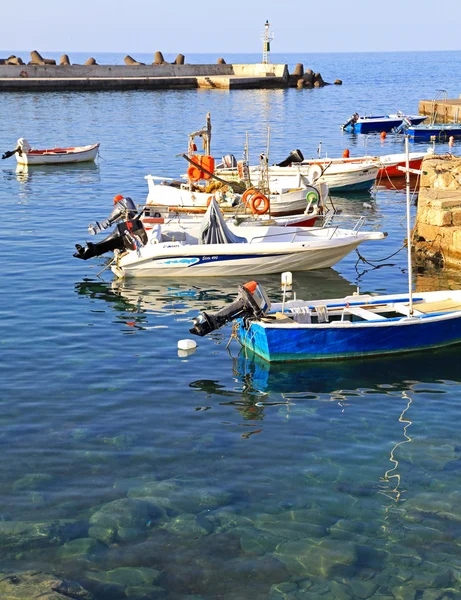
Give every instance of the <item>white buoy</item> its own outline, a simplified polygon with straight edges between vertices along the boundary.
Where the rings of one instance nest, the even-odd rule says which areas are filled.
[[[178,349],[181,350],[187,350],[185,351],[193,350],[197,347],[197,343],[192,339],[184,339],[178,341]]]
[[[282,289],[287,289],[292,287],[292,273],[290,272],[283,272],[281,275],[281,285]]]
[[[363,207],[366,208],[367,208],[371,209],[372,207],[372,205],[368,203],[364,202],[366,203],[363,203]]]
[[[196,352],[196,348],[192,348],[188,350],[186,350],[178,349],[178,357],[181,358],[186,358],[190,356]]]

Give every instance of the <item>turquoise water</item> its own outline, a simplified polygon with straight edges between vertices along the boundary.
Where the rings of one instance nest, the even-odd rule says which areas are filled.
[[[0,94],[2,152],[13,148],[21,135],[38,147],[101,142],[101,156],[97,165],[17,170],[12,158],[0,165],[2,224],[0,231],[3,289],[1,347],[0,571],[38,570],[79,582],[99,600],[123,598],[212,599],[461,598],[460,404],[459,349],[391,359],[348,363],[275,367],[240,353],[228,327],[198,342],[197,352],[185,359],[177,356],[177,340],[189,337],[190,320],[202,309],[217,309],[233,299],[239,279],[176,281],[170,279],[114,284],[102,258],[85,263],[72,257],[75,242],[85,241],[87,224],[110,213],[113,195],[122,193],[141,203],[147,195],[146,173],[177,177],[186,167],[175,155],[186,150],[187,134],[202,127],[207,111],[212,113],[214,155],[241,154],[247,130],[253,161],[265,150],[268,125],[271,133],[270,155],[275,163],[295,147],[314,157],[319,143],[333,157],[348,147],[355,154],[403,152],[402,142],[343,134],[338,127],[354,112],[417,112],[419,99],[433,98],[440,87],[448,90],[450,98],[459,96],[461,53],[316,54],[272,57],[292,65],[300,61],[330,81],[341,77],[345,85],[308,90],[11,94]],[[354,252],[332,269],[293,276],[298,297],[341,296],[355,290],[396,293],[406,288],[406,253],[400,252],[405,234],[405,191],[380,186],[374,193],[333,199],[346,215],[366,215],[368,228],[388,231],[386,240],[361,245],[362,262]],[[416,274],[417,290],[460,287],[459,273]],[[279,276],[260,278],[272,297],[279,298]],[[243,56],[241,62],[255,61],[257,57]],[[215,62],[202,55],[196,62]]]

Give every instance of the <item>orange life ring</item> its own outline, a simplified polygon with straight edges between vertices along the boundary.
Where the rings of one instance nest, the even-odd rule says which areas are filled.
[[[22,70],[19,75],[21,76],[19,77],[23,77],[27,78],[28,77],[28,73],[24,70]]]
[[[198,166],[190,165],[188,168],[187,175],[190,180],[196,182],[203,178],[203,174],[201,170]]]
[[[251,197],[250,204],[251,209],[253,214],[262,215],[266,214],[268,212],[270,205],[268,198],[263,194],[258,192]]]
[[[242,201],[245,206],[250,206],[252,196],[259,193],[255,188],[248,188],[244,193],[242,197]]]

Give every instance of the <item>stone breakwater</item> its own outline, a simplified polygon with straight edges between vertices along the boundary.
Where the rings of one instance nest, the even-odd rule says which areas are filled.
[[[427,157],[423,163],[422,168],[423,172],[418,200],[418,208],[413,236],[416,264],[422,267],[432,266],[454,268],[461,268],[461,158],[450,155]]]
[[[88,58],[83,65],[71,64],[67,54],[63,54],[58,65],[54,59],[43,58],[36,50],[31,53],[31,60],[26,64],[21,57],[11,56],[0,60],[0,91],[50,91],[140,89],[189,89],[200,88],[233,89],[259,89],[296,87],[300,89],[323,87],[330,84],[323,79],[322,75],[310,69],[304,70],[304,66],[299,62],[291,75],[287,65],[262,63],[252,64],[227,64],[224,58],[219,58],[216,64],[186,64],[184,55],[179,54],[173,63],[165,62],[162,52],[155,52],[153,64],[145,64],[128,55],[124,59],[125,65],[99,65],[94,57]],[[336,79],[333,84],[340,85],[343,81]]]

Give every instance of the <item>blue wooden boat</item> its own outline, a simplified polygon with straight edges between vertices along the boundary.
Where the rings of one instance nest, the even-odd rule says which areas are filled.
[[[448,124],[443,124],[413,125],[407,128],[406,132],[414,142],[420,141],[425,142],[429,142],[434,135],[437,143],[444,143],[448,142],[450,137],[461,138],[461,123],[450,123]]]
[[[387,355],[441,347],[461,342],[461,291],[426,292],[414,300],[414,309],[410,315],[408,296],[354,296],[340,300],[318,300],[314,302],[287,302],[282,313],[280,305],[275,305],[265,317],[253,320],[241,319],[237,321],[236,334],[241,344],[269,362],[284,362],[356,358]]]
[[[370,295],[356,294],[342,298],[307,301],[294,300],[272,305],[264,291],[256,282],[251,282],[240,288],[237,300],[214,315],[203,313],[195,319],[191,333],[205,335],[234,319],[234,335],[244,347],[269,362],[289,362],[349,359],[398,354],[437,348],[461,343],[461,289],[419,293],[417,297],[413,297],[412,286],[410,205],[410,172],[416,172],[409,167],[409,139],[405,136],[406,159],[407,223],[408,293],[396,295]]]
[[[398,112],[399,113],[388,115],[380,115],[360,116],[356,113],[346,122],[342,125],[342,129],[351,133],[362,134],[374,133],[389,132],[403,124],[404,119],[410,122],[411,125],[417,125],[423,122],[428,117],[420,115],[405,115],[404,113]]]
[[[410,295],[354,295],[343,298],[308,301],[297,300],[270,305],[260,286],[253,282],[240,289],[240,296],[231,306],[213,316],[203,312],[194,322],[192,333],[203,335],[221,326],[236,317],[234,333],[242,346],[269,362],[287,362],[349,359],[388,355],[431,349],[461,343],[461,290],[452,290],[420,293],[415,299]],[[259,301],[247,303],[248,290],[264,300],[261,307]]]

